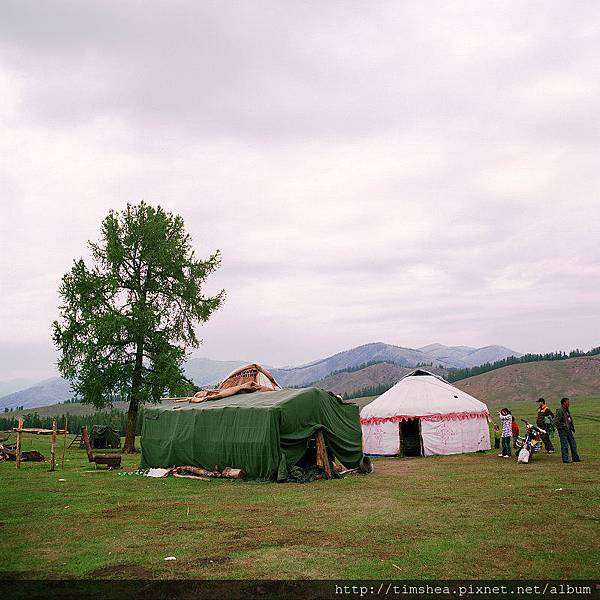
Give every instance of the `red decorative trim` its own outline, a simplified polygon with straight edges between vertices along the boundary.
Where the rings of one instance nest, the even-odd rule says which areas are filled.
[[[489,411],[485,410],[486,411],[472,412],[460,412],[440,414],[422,415],[399,415],[388,417],[377,417],[361,418],[360,420],[361,424],[366,425],[379,424],[387,422],[399,422],[405,420],[421,419],[427,421],[463,420],[478,418],[484,418],[489,419],[490,417]]]

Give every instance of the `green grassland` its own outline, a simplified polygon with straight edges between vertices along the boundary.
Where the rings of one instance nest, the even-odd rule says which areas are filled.
[[[151,479],[92,468],[84,451],[74,448],[67,451],[65,469],[50,473],[48,463],[24,463],[18,472],[13,462],[0,464],[0,576],[22,578],[447,578],[590,578],[598,576],[599,548],[600,398],[574,400],[572,408],[582,463],[562,465],[559,454],[540,454],[529,466],[498,458],[495,452],[411,459],[376,459],[374,473],[306,484],[263,484],[221,480]],[[23,449],[36,448],[49,457],[49,438],[27,435]],[[535,403],[511,403],[515,416],[534,419]],[[124,456],[124,465],[135,468],[140,456]],[[176,556],[176,561],[164,561],[166,556]]]

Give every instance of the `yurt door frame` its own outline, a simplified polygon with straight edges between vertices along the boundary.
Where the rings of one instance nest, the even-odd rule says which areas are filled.
[[[421,419],[411,419],[409,420],[404,420],[399,422],[399,433],[400,443],[399,447],[400,451],[400,456],[423,456],[423,442],[421,432]]]

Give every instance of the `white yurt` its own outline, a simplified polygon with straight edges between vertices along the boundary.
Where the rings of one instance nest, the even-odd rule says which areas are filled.
[[[361,422],[364,452],[371,455],[392,456],[420,456],[453,454],[490,449],[489,420],[489,411],[484,403],[453,386],[437,375],[422,369],[416,369],[407,375],[389,390],[361,410]]]

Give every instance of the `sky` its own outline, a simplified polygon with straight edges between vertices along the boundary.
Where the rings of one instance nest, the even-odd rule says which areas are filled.
[[[274,366],[299,364],[374,340],[415,348],[431,343],[480,346],[498,343],[524,353],[600,345],[600,3],[593,1],[318,2],[66,1],[3,0],[0,6],[0,379],[51,376],[55,359],[50,326],[58,314],[60,280],[75,258],[86,257],[86,241],[99,239],[100,223],[109,211],[143,200],[183,216],[199,257],[221,249],[222,266],[206,283],[207,294],[225,287],[227,302],[198,332],[204,343],[193,355],[216,359],[257,361]]]

